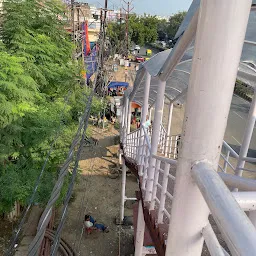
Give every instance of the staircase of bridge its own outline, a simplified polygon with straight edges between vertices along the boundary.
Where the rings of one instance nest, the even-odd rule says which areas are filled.
[[[161,256],[165,254],[171,215],[172,202],[174,197],[174,190],[177,162],[181,138],[181,134],[173,135],[168,137],[165,128],[161,125],[159,137],[158,148],[157,154],[151,154],[151,139],[152,131],[148,130],[143,126],[141,128],[126,134],[126,129],[124,126],[121,131],[121,146],[123,153],[123,157],[125,164],[136,176],[139,182],[139,189],[136,193],[137,200],[142,202],[144,220],[148,231],[154,244],[157,255]],[[219,167],[220,174],[216,177],[221,179],[219,176],[226,175],[231,175],[226,172],[235,172],[235,164],[231,161],[237,161],[239,157],[237,153],[224,141],[222,151],[220,158]],[[231,255],[220,245],[212,228],[212,223],[207,226],[202,234],[204,235],[207,246],[212,247],[208,240],[209,239],[214,241],[214,250],[220,250],[220,254],[215,255]],[[146,195],[148,191],[150,181],[154,183],[150,191],[150,200],[148,200]],[[153,167],[154,179],[149,181],[149,169]],[[252,185],[256,191],[256,182]],[[215,223],[213,229],[218,229]],[[217,173],[213,170],[209,171],[213,173]],[[250,190],[248,188],[244,190]],[[209,251],[214,255],[213,252]]]

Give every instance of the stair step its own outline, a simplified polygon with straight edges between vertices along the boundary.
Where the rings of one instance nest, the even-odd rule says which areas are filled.
[[[164,242],[167,238],[168,234],[169,226],[168,224],[158,224],[158,228],[160,239]]]
[[[153,223],[155,225],[157,222],[158,214],[157,216],[157,211],[155,210],[151,210],[150,212],[150,216],[152,221],[152,225]]]

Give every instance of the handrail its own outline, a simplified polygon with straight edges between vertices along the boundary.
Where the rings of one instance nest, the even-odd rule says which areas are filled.
[[[256,209],[256,192],[251,192],[252,191],[248,192],[232,192],[233,197],[235,198],[241,208],[245,211],[255,211]]]
[[[241,159],[244,161],[246,161],[252,163],[256,163],[256,158],[249,157],[245,157]]]
[[[174,135],[165,135],[168,137],[176,137],[181,136],[181,134],[178,134]]]
[[[193,166],[192,171],[192,175],[206,202],[230,250],[232,255],[255,255],[256,247],[256,232],[255,228],[246,215],[241,209],[234,198],[217,173],[209,163],[205,162],[199,162]]]
[[[239,158],[239,155],[237,153],[233,148],[229,146],[227,142],[223,140],[223,146],[229,150],[233,156],[237,159]],[[250,162],[256,162],[256,158],[252,158],[246,157],[247,158],[243,158],[242,160]],[[176,134],[178,135],[168,135],[170,136],[166,135],[168,137],[174,138],[173,137],[181,136],[181,134]]]
[[[168,158],[162,157],[154,154],[151,156],[158,160],[165,162],[169,164],[177,166],[177,160],[175,160]]]
[[[223,141],[223,144],[231,153],[232,154],[234,155],[237,160],[239,157],[239,156],[233,148],[229,146],[227,142]]]
[[[129,135],[137,132],[141,130],[139,129],[137,129],[133,131],[126,135],[128,136]]]
[[[234,175],[221,172],[218,172],[219,175],[226,185],[237,188],[240,190],[245,191],[256,191],[256,181],[254,180],[242,177],[241,177]]]
[[[254,170],[246,168],[239,168],[239,170],[242,170],[250,172],[256,172],[256,170]]]

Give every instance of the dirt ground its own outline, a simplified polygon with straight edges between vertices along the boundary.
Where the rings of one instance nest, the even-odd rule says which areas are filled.
[[[118,60],[114,61],[112,60],[110,61],[109,61],[108,65],[111,66],[114,64],[116,64],[118,65],[118,69],[115,73],[112,69],[110,71],[109,69],[110,76],[110,80],[113,81],[117,81],[128,82],[130,87],[133,86],[133,82],[135,78],[136,74],[135,66],[138,66],[139,64],[135,62],[130,62],[132,66],[128,67],[120,66]]]
[[[100,256],[117,255],[124,256],[133,254],[133,231],[130,226],[124,227],[115,224],[115,218],[119,216],[121,195],[121,174],[117,177],[109,174],[109,170],[118,164],[118,158],[119,140],[118,133],[111,125],[108,130],[102,131],[103,129],[93,128],[93,137],[99,140],[98,145],[88,147],[84,147],[82,158],[80,165],[81,171],[78,177],[77,183],[74,189],[74,197],[68,208],[68,214],[62,234],[62,238],[74,249],[77,255],[88,256]],[[85,234],[83,227],[84,214],[90,214],[100,223],[107,225],[110,229],[110,233],[104,233],[96,231],[89,235]],[[132,174],[128,174],[127,183],[126,196],[134,198],[135,192],[138,188],[136,179]],[[132,211],[130,205],[125,211],[125,216],[132,216]],[[58,218],[55,220],[58,222]]]
[[[12,234],[13,229],[15,226],[15,222],[11,222],[5,219],[0,219],[0,255],[2,256],[5,249],[8,244],[8,241]]]

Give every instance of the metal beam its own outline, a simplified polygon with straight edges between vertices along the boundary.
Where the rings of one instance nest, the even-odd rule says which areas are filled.
[[[255,211],[256,209],[256,192],[232,192],[233,197],[234,197],[241,208],[245,211]]]
[[[137,73],[136,78],[134,82],[134,86],[132,91],[129,96],[130,101],[132,101],[134,97],[136,92],[138,89],[140,84],[144,78],[144,77],[146,73],[146,72],[145,68],[142,68],[140,72]]]
[[[239,189],[239,190],[246,191],[256,191],[256,181],[251,179],[241,177],[234,175],[221,172],[218,172],[219,176],[220,176],[227,186],[234,188],[235,187]]]
[[[201,161],[194,165],[192,169],[192,175],[208,206],[214,219],[224,238],[233,256],[234,255],[255,255],[256,249],[256,231],[254,227],[246,215],[241,209],[232,195],[219,176],[208,162]]]
[[[185,116],[183,126],[181,144],[175,182],[174,195],[171,212],[171,218],[168,235],[166,251],[167,256],[175,255],[184,256],[192,255],[197,256],[201,255],[204,240],[200,235],[202,228],[206,226],[208,222],[209,210],[191,175],[191,169],[196,161],[203,159],[207,159],[217,169],[230,106],[239,63],[248,21],[251,4],[250,0],[239,1],[235,0],[224,1],[220,0],[204,0],[200,3],[198,24],[193,24],[197,27],[196,32],[195,47],[187,96]],[[171,70],[175,66],[173,61],[168,68]],[[186,35],[186,31],[182,38]]]
[[[199,10],[197,10],[194,15],[188,27],[184,33],[179,39],[174,48],[166,60],[164,64],[162,69],[160,71],[159,76],[161,80],[166,81],[177,65],[183,56],[185,52],[194,39],[195,37],[197,27]]]

